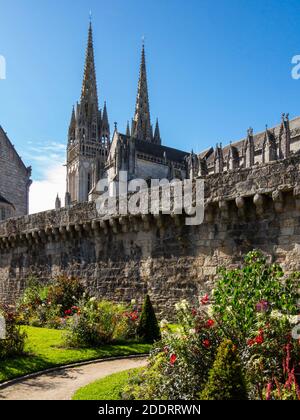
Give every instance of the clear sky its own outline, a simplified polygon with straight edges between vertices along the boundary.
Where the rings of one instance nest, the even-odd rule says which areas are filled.
[[[225,144],[243,137],[250,125],[257,131],[263,130],[266,123],[271,126],[278,123],[282,112],[290,112],[292,118],[300,114],[300,82],[291,78],[292,57],[300,53],[300,0],[50,0],[0,0],[0,55],[5,57],[7,65],[7,79],[0,81],[0,122],[27,165],[32,165],[34,183],[32,188],[31,212],[53,206],[56,191],[63,193],[65,178],[63,165],[65,158],[65,146],[72,105],[79,99],[81,86],[90,10],[93,16],[95,55],[100,103],[107,101],[111,127],[116,120],[120,131],[125,130],[126,122],[133,117],[140,59],[141,37],[145,36],[152,119],[159,118],[164,145],[198,151],[221,141]]]

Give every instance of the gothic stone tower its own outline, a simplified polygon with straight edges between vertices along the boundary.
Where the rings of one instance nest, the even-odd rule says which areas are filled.
[[[133,138],[140,140],[157,144],[161,144],[159,125],[157,119],[154,136],[153,135],[153,128],[151,122],[149,99],[147,77],[146,62],[145,51],[145,47],[143,43],[142,51],[138,89],[136,103],[135,113],[134,117],[132,121],[132,129],[131,133]],[[127,127],[127,131],[129,134],[129,127]]]
[[[88,41],[82,89],[80,102],[73,108],[68,136],[67,157],[67,193],[66,200],[67,204],[87,201],[91,190],[102,176],[110,147],[110,130],[107,109],[105,102],[103,112],[99,111],[94,55],[92,25],[90,22],[88,37]]]

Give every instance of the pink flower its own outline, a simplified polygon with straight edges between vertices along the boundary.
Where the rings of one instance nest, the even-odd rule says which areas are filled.
[[[257,312],[266,312],[268,310],[269,304],[266,300],[261,300],[261,301],[257,303],[256,308]]]
[[[209,298],[208,294],[204,295],[200,300],[201,304],[205,305],[209,303]]]
[[[270,381],[267,385],[266,398],[266,400],[271,400],[272,384]]]

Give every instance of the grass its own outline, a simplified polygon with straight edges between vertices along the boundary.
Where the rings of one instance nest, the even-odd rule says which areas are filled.
[[[71,349],[63,348],[63,331],[31,327],[26,326],[21,328],[27,333],[28,337],[25,350],[27,355],[0,361],[0,383],[18,377],[31,373],[41,371],[45,369],[73,363],[103,358],[121,356],[136,355],[150,352],[151,345],[136,343],[123,343],[111,345],[106,345],[96,348],[91,348]]]
[[[121,394],[124,388],[127,384],[130,375],[142,370],[144,368],[140,368],[136,369],[133,369],[113,374],[101,379],[86,386],[78,390],[74,395],[72,399],[75,400],[121,400]]]

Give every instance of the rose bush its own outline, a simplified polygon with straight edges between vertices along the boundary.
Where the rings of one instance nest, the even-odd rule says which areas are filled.
[[[127,307],[121,304],[116,304],[112,302],[103,300],[99,301],[94,297],[86,299],[83,299],[79,302],[77,307],[73,307],[69,310],[65,311],[65,327],[67,330],[65,340],[67,345],[73,347],[79,347],[95,345],[96,346],[122,340],[128,340],[136,337],[136,333],[139,317],[139,310],[134,306]]]

